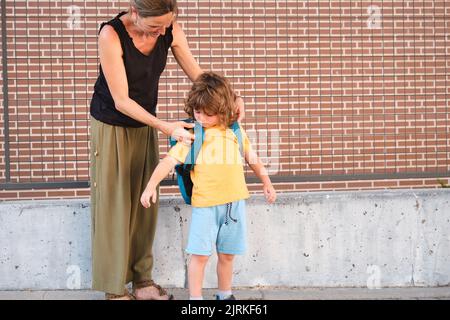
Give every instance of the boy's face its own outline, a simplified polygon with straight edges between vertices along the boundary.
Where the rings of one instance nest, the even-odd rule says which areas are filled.
[[[194,110],[194,114],[195,120],[199,122],[203,127],[207,128],[215,126],[219,124],[219,119],[218,115],[209,115],[204,112],[201,110]]]

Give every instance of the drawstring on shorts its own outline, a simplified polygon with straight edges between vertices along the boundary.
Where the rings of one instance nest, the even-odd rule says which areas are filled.
[[[231,215],[232,205],[231,201],[230,203],[225,204],[227,205],[227,210],[225,220],[225,225],[228,225],[228,217],[234,222],[236,223],[238,220],[233,218]]]

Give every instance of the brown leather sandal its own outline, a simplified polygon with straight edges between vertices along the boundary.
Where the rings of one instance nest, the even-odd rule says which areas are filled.
[[[127,290],[125,294],[121,295],[113,294],[109,293],[105,293],[105,300],[136,300],[133,294],[129,293],[128,290]],[[123,298],[128,298],[126,299],[121,299]]]
[[[159,294],[159,297],[167,296],[169,298],[167,299],[151,299],[151,298],[148,300],[174,300],[174,296],[172,294],[168,294],[168,292],[152,280],[144,280],[133,284],[133,295],[137,301],[138,300],[139,300],[136,295],[136,289],[141,289],[149,287],[153,287],[157,289]]]

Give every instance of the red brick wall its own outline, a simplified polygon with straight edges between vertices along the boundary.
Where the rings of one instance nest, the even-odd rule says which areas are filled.
[[[218,71],[230,77],[236,90],[243,96],[246,104],[245,128],[256,138],[257,149],[270,166],[279,191],[439,187],[438,176],[448,182],[450,167],[449,101],[450,87],[450,3],[438,1],[200,1],[180,1],[179,20],[187,35],[193,53],[203,68]],[[127,7],[127,1],[6,1],[6,39],[7,51],[10,170],[10,183],[32,183],[88,180],[88,107],[98,68],[96,35],[99,24]],[[166,119],[183,118],[182,103],[190,84],[171,56],[161,82],[158,116]],[[16,199],[70,197],[83,197],[89,195],[89,189],[41,189],[37,190],[0,190],[0,199]],[[4,96],[0,93],[0,184],[7,183],[5,169]],[[161,155],[167,150],[166,137],[161,136]],[[164,193],[176,192],[176,188],[164,187]],[[252,185],[251,190],[258,191],[259,185]]]

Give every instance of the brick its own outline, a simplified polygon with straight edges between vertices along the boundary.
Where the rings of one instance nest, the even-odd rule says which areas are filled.
[[[266,1],[179,1],[180,9],[179,20],[188,37],[191,49],[203,68],[216,70],[229,77],[239,93],[244,96],[247,116],[244,127],[261,132],[277,132],[277,140],[256,145],[259,153],[279,151],[278,167],[283,174],[352,174],[379,173],[382,180],[384,173],[446,172],[450,171],[450,157],[448,125],[450,121],[448,99],[450,92],[448,72],[450,49],[448,34],[450,7],[445,1],[391,1],[378,3],[382,13],[379,29],[368,29],[368,1]],[[88,181],[89,140],[89,103],[98,70],[97,35],[99,24],[128,6],[128,1],[110,2],[104,0],[68,3],[64,2],[44,3],[33,0],[26,3],[7,1],[7,39],[11,172],[13,181],[64,181],[68,177]],[[181,106],[190,83],[171,55],[160,82],[158,116],[166,120],[185,118]],[[392,180],[278,184],[279,190],[330,189],[350,189],[435,187],[432,179]],[[45,195],[33,191],[8,193],[8,197],[66,197],[87,196],[86,190],[75,190],[65,193],[47,190]],[[67,7],[72,4],[79,5],[83,17],[80,30],[71,30],[67,24]],[[4,178],[4,132],[0,136],[0,180]],[[160,134],[161,154],[167,152],[167,137]],[[3,128],[3,96],[0,92],[0,132]],[[163,192],[177,194],[177,189],[164,187]],[[41,17],[56,17],[50,20]]]

